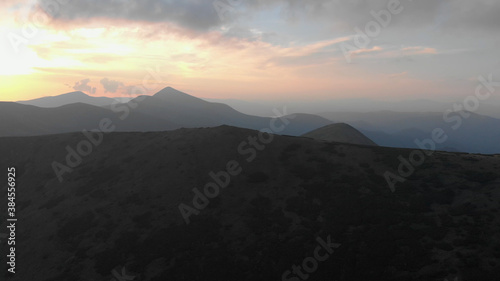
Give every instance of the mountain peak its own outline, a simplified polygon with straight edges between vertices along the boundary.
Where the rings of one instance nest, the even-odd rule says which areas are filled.
[[[185,93],[173,88],[169,86],[164,88],[155,94],[154,96],[158,96],[171,95],[169,96],[176,95],[185,95],[189,96],[189,95]]]
[[[203,100],[185,93],[171,87],[166,87],[152,96],[158,98],[159,98],[171,101],[184,102],[201,102],[206,103]]]
[[[71,92],[60,95],[61,96],[65,96],[82,97],[90,97],[90,96],[81,91],[73,91],[75,92]],[[56,95],[55,97],[57,97]]]

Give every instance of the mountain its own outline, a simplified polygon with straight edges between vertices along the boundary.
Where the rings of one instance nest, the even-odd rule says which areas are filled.
[[[110,105],[99,107],[84,103],[75,103],[53,108],[43,108],[35,106],[9,102],[0,103],[0,117],[3,121],[0,125],[0,136],[22,136],[52,134],[72,132],[79,132],[85,129],[94,129],[99,127],[99,122],[104,118],[109,118],[118,125],[116,131],[161,131],[182,128],[211,127],[223,125],[229,125],[289,135],[297,136],[314,129],[332,123],[323,117],[307,114],[286,115],[286,111],[282,108],[270,113],[275,116],[281,116],[277,119],[247,115],[239,112],[224,104],[208,102],[169,87],[168,87],[152,96],[141,96],[125,103],[114,103]],[[82,96],[77,93],[68,96]],[[96,99],[89,97],[91,101]]]
[[[475,153],[480,153],[491,154],[500,153],[500,119],[490,117],[481,115],[471,112],[457,112],[448,114],[446,120],[443,112],[424,112],[420,113],[408,112],[381,111],[377,112],[360,113],[356,112],[332,112],[320,113],[319,115],[335,122],[341,122],[348,123],[378,144],[382,146],[414,148],[418,148],[414,141],[419,140],[431,139],[434,130],[441,129],[445,132],[447,138],[444,143],[436,143],[437,149]]]
[[[302,113],[317,114],[320,112],[347,112],[360,113],[384,111],[395,111],[404,113],[419,112],[444,112],[453,107],[453,104],[464,102],[459,100],[451,100],[447,102],[443,102],[424,99],[415,100],[387,101],[363,98],[341,99],[319,99],[313,100],[309,99],[299,100],[289,100],[285,101],[275,100],[269,101],[265,100],[255,101],[249,101],[230,99],[205,99],[212,102],[221,102],[227,104],[241,112],[248,114],[262,116],[269,116],[268,113],[273,107],[278,107],[287,106],[290,113]],[[492,96],[489,100],[480,101],[479,106],[476,112],[477,114],[489,116],[495,118],[500,118],[500,112],[498,109],[500,105],[500,98],[496,98]]]
[[[77,103],[83,103],[92,105],[97,106],[107,106],[112,104],[117,101],[113,98],[103,97],[93,97],[86,94],[80,91],[77,91],[56,96],[52,96],[44,97],[36,99],[24,101],[18,101],[18,103],[27,105],[31,105],[39,107],[50,108],[58,107],[70,104]]]
[[[260,151],[248,143],[248,138],[259,135],[258,131],[223,126],[214,128],[192,129],[146,133],[110,133],[100,146],[87,156],[70,155],[65,147],[76,148],[83,138],[76,133],[49,136],[0,138],[0,167],[15,167],[17,190],[16,260],[19,268],[16,275],[6,280],[60,281],[65,280],[108,280],[125,273],[137,280],[293,280],[299,274],[308,274],[311,280],[455,280],[495,281],[499,274],[500,246],[499,179],[500,155],[490,156],[437,152],[426,158],[403,183],[399,183],[392,193],[383,176],[388,171],[398,174],[399,156],[407,158],[413,150],[323,142],[311,139],[275,135]],[[60,183],[53,169],[54,161],[66,165],[67,157],[73,164]],[[7,213],[7,204],[0,204],[0,212]],[[245,153],[237,152],[243,141]],[[183,216],[181,210],[193,212]],[[5,272],[5,261],[0,267]]]
[[[338,123],[325,126],[312,131],[301,136],[320,140],[336,142],[365,145],[377,146],[377,144],[375,143],[360,132],[351,126],[347,124],[343,123]]]
[[[440,102],[428,100],[410,100],[394,102],[387,102],[368,99],[344,99],[316,100],[286,101],[248,101],[233,99],[222,99],[204,98],[203,100],[214,103],[221,103],[226,104],[238,111],[245,114],[266,117],[273,116],[272,111],[276,107],[281,108],[286,106],[290,114],[299,113],[317,114],[319,112],[350,112],[361,113],[383,111],[390,111],[395,109],[399,112],[415,112],[420,111],[443,112],[450,108],[451,102]],[[85,103],[98,106],[108,106],[117,101],[123,103],[129,102],[132,98],[128,97],[118,97],[114,98],[100,97],[93,97],[79,91],[65,94],[24,101],[18,101],[18,103],[43,107],[57,107],[73,103]],[[500,114],[497,107],[500,106],[500,100],[491,99],[487,101],[481,101],[480,105],[476,113],[489,116],[495,118],[500,118]]]
[[[128,118],[121,120],[121,114],[116,113],[108,109],[81,103],[71,104],[55,108],[44,108],[28,105],[24,105],[12,102],[0,102],[0,136],[28,136],[77,132],[84,130],[92,130],[99,129],[102,120],[109,118],[113,126],[116,126],[116,131],[160,131],[178,128],[178,125],[165,120],[160,119],[139,113],[130,114]]]
[[[273,118],[255,116],[244,114],[236,110],[225,104],[208,102],[202,99],[187,94],[170,87],[168,87],[151,96],[142,96],[129,102],[128,107],[132,108],[136,107],[135,111],[173,122],[185,128],[210,127],[226,125],[259,130],[264,129],[270,129]],[[311,130],[331,123],[331,121],[319,116],[308,114],[298,114],[288,115],[283,108],[277,108],[273,111],[269,111],[271,116],[279,116],[284,115],[284,122],[289,122],[279,134],[298,136]],[[272,122],[277,127],[281,127],[281,122]]]

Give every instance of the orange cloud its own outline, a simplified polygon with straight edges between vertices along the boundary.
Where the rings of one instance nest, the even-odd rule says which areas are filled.
[[[351,52],[351,55],[361,55],[367,53],[380,52],[384,50],[382,48],[378,46],[375,46],[371,48],[365,48],[356,50]]]
[[[418,46],[416,47],[407,47],[402,49],[403,52],[407,54],[414,55],[436,54],[438,53],[436,49],[427,47],[422,47]]]

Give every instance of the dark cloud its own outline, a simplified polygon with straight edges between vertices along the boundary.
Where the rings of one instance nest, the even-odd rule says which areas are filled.
[[[104,88],[105,90],[105,92],[116,93],[116,92],[121,85],[123,88],[124,84],[122,82],[113,80],[109,80],[108,78],[102,78],[100,82]]]
[[[88,84],[90,81],[91,80],[87,78],[77,82],[75,84],[72,88],[76,91],[80,91],[85,92],[92,94],[93,94],[96,92],[96,88],[89,85]]]
[[[404,9],[401,13],[393,17],[393,23],[398,23],[389,27],[395,27],[403,25],[403,27],[438,26],[444,28],[471,28],[497,30],[500,25],[500,1],[492,0],[478,0],[474,1],[466,0],[399,0],[400,4]],[[371,11],[377,12],[387,8],[388,3],[392,0],[316,0],[312,1],[294,0],[250,0],[245,2],[248,8],[255,10],[268,9],[276,6],[281,7],[282,15],[292,21],[316,21],[329,22],[339,29],[351,29],[356,26],[363,27],[368,21],[373,20]]]
[[[172,23],[184,28],[202,32],[226,24],[230,21],[246,20],[251,19],[254,14],[273,8],[279,8],[283,17],[291,21],[316,21],[327,22],[339,29],[351,30],[357,26],[362,27],[373,18],[370,12],[385,9],[390,0],[241,0],[113,0],[61,1],[69,3],[59,5],[55,8],[48,4],[56,2],[55,0],[38,0],[41,6],[56,18],[68,21],[98,18],[127,20],[131,21]],[[494,0],[413,0],[399,0],[405,11],[394,17],[391,27],[404,26],[402,27],[437,26],[444,28],[475,28],[493,30],[497,30],[500,25],[500,1]],[[224,19],[220,18],[218,13],[224,13]],[[218,11],[215,6],[224,9]]]
[[[67,21],[97,18],[118,19],[123,19],[132,21],[159,22],[166,22],[173,23],[186,28],[198,31],[204,31],[208,30],[212,27],[219,25],[221,21],[213,5],[213,1],[208,0],[102,0],[70,1],[66,4],[62,5],[58,5],[57,10],[48,4],[55,2],[54,0],[39,0],[40,6],[51,15],[55,18]]]

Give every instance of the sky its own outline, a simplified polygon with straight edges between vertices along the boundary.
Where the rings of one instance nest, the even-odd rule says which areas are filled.
[[[152,94],[164,87],[169,86],[199,97],[229,99],[263,100],[350,99],[364,98],[386,100],[430,99],[435,100],[460,100],[474,92],[479,76],[500,78],[500,1],[496,0],[217,0],[33,0],[25,1],[3,0],[0,4],[0,62],[1,101],[24,100],[82,90],[89,95],[116,97]]]

